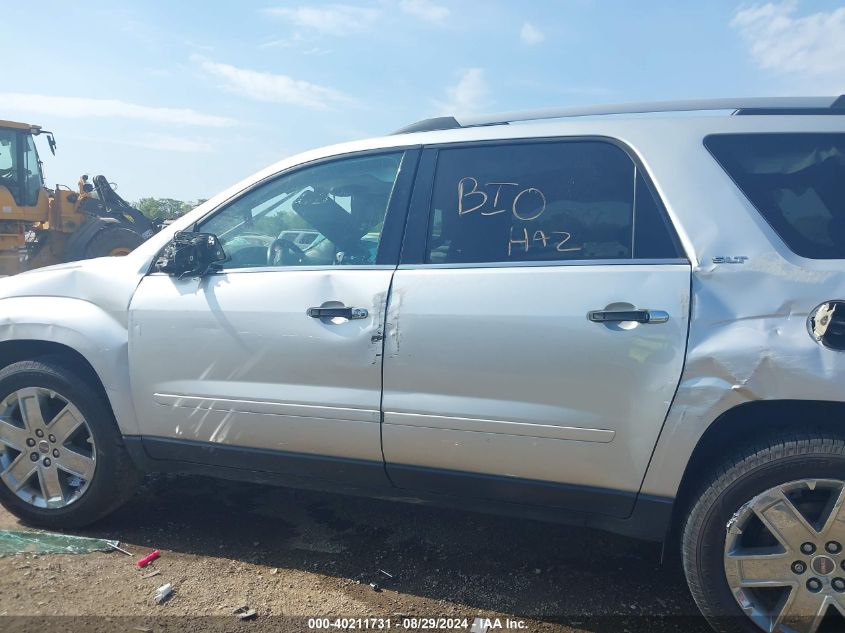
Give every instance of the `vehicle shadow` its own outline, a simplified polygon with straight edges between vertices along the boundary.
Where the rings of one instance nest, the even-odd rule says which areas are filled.
[[[111,516],[77,534],[109,538],[136,545],[196,555],[233,559],[279,569],[293,569],[380,585],[386,589],[488,612],[492,611],[550,623],[573,624],[593,630],[657,630],[665,627],[642,623],[652,617],[666,625],[664,630],[708,631],[689,594],[677,556],[660,563],[660,546],[585,529],[416,505],[189,476],[157,475],[149,477],[134,498]],[[683,627],[669,625],[672,620],[684,621]],[[615,619],[612,628],[599,625]]]

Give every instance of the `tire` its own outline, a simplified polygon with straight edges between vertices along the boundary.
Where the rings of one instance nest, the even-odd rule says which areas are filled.
[[[86,259],[117,255],[125,255],[132,251],[144,241],[142,237],[137,233],[129,229],[121,227],[108,227],[99,231],[93,236],[84,250]]]
[[[142,477],[126,451],[110,406],[88,377],[91,373],[86,368],[57,357],[48,356],[39,359],[17,362],[0,370],[0,425],[12,423],[16,427],[6,426],[4,432],[18,445],[26,442],[22,458],[38,457],[37,470],[27,478],[24,470],[35,466],[20,463],[22,476],[16,479],[11,476],[8,468],[17,450],[10,450],[11,443],[0,443],[0,503],[10,512],[27,524],[51,529],[76,528],[95,522],[117,508],[131,496]],[[46,422],[39,436],[35,435],[40,425],[35,421],[28,431],[23,417],[38,420],[37,416],[23,413],[22,400],[26,402],[37,401],[41,419]],[[60,464],[74,456],[79,463],[81,453],[83,465],[94,467],[86,471],[90,476],[73,475]],[[61,496],[48,497],[42,473],[56,472],[54,480],[60,482]],[[62,429],[76,428],[65,441],[57,423],[62,413],[72,406],[74,414],[62,419],[69,422]],[[39,488],[43,494],[43,506],[34,505]],[[42,470],[43,462],[51,458],[51,469]],[[93,443],[93,450],[87,439],[89,435]],[[80,425],[76,421],[79,416],[84,420]],[[54,429],[57,437],[49,432]]]
[[[845,441],[843,437],[825,432],[806,432],[778,435],[740,451],[713,470],[701,487],[683,528],[681,544],[684,570],[693,598],[714,629],[721,632],[761,632],[761,625],[755,624],[742,609],[734,595],[737,584],[737,576],[732,590],[727,569],[732,569],[728,551],[735,552],[733,544],[753,535],[752,522],[759,521],[758,538],[768,539],[778,551],[787,548],[759,519],[758,508],[781,506],[780,496],[768,496],[767,491],[787,491],[791,494],[825,494],[821,481],[831,486],[830,495],[845,495]],[[775,589],[786,592],[793,600],[791,592],[804,589],[809,578],[816,573],[812,567],[804,575],[797,575],[791,568],[781,573],[796,583],[795,589]],[[825,581],[830,585],[834,576],[845,576],[845,562],[840,555],[835,557],[835,570]],[[794,550],[790,547],[777,564],[790,567]],[[747,516],[745,535],[736,536],[741,518]],[[836,598],[845,606],[845,594],[836,594]],[[842,483],[841,492],[836,492],[836,483]],[[796,532],[800,541],[806,532]],[[792,509],[803,507],[797,501]],[[730,521],[733,527],[730,534],[727,529]],[[803,554],[797,553],[795,559],[802,559]],[[811,487],[805,480],[815,481]],[[829,585],[825,591],[834,591]]]

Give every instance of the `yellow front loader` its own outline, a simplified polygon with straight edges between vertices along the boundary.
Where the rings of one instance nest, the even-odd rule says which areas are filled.
[[[53,134],[35,125],[0,120],[0,275],[8,275],[46,265],[109,255],[125,255],[157,231],[162,224],[158,221],[151,221],[121,198],[103,176],[97,176],[90,183],[87,174],[81,177],[75,189],[59,185],[52,189],[46,188],[35,142],[35,136],[44,135],[53,154],[56,146]]]

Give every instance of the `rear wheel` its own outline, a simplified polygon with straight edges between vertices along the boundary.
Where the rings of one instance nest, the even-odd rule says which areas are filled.
[[[129,229],[121,227],[108,227],[101,230],[94,235],[85,249],[85,254],[86,258],[92,258],[108,256],[123,256],[128,254],[143,242],[142,237],[137,233]]]
[[[140,477],[126,452],[110,409],[101,394],[80,377],[87,373],[83,368],[71,366],[58,359],[49,357],[39,360],[18,362],[0,370],[0,502],[9,511],[27,523],[52,528],[78,527],[95,521],[114,509],[131,495]]]
[[[844,440],[821,433],[765,442],[726,461],[703,488],[687,520],[683,534],[683,563],[692,594],[705,616],[718,631],[776,631],[784,633],[814,633],[820,630],[845,630],[845,444]]]

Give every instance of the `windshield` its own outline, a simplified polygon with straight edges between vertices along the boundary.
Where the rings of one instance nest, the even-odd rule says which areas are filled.
[[[20,187],[18,165],[18,138],[19,134],[16,130],[0,129],[0,186],[6,187],[17,202],[20,194]]]

